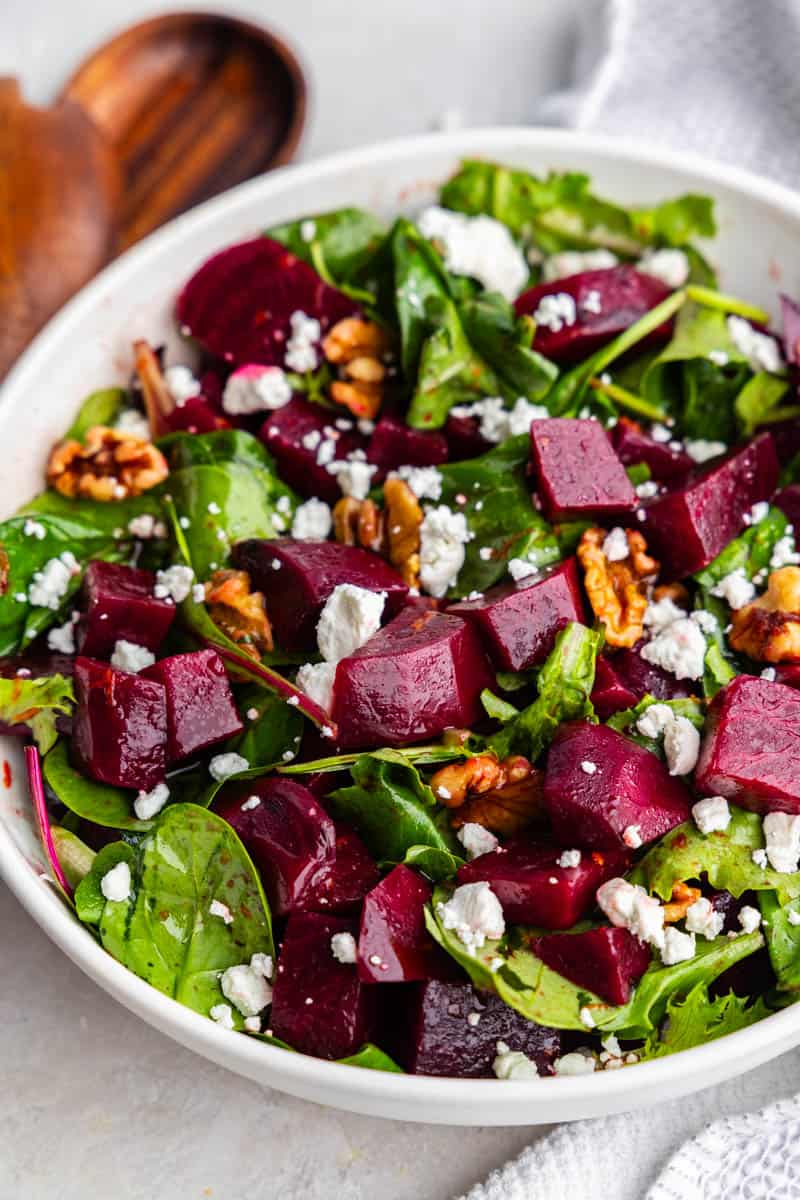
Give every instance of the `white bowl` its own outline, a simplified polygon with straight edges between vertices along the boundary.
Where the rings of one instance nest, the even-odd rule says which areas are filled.
[[[41,489],[43,464],[50,445],[67,427],[80,401],[90,390],[128,379],[131,365],[130,340],[141,335],[181,351],[169,314],[177,288],[211,252],[286,218],[349,204],[361,205],[387,217],[429,201],[462,156],[486,157],[541,172],[554,168],[589,172],[598,191],[626,203],[653,202],[687,190],[709,193],[716,198],[720,233],[710,252],[721,269],[721,286],[775,312],[778,291],[800,292],[800,196],[735,169],[616,140],[553,131],[502,129],[406,139],[275,172],[240,187],[171,223],[109,267],[48,325],[18,363],[0,394],[0,445],[5,446],[1,507],[4,516]],[[524,1082],[443,1079],[395,1075],[342,1066],[274,1048],[224,1030],[151,988],[106,954],[66,908],[43,876],[46,866],[33,824],[19,746],[4,738],[0,750],[11,768],[11,785],[0,788],[0,872],[27,910],[57,945],[98,984],[155,1027],[222,1066],[296,1096],[372,1115],[433,1123],[495,1125],[534,1124],[588,1117],[660,1102],[740,1074],[800,1043],[800,1006],[792,1007],[730,1037],[654,1062],[593,1076]]]

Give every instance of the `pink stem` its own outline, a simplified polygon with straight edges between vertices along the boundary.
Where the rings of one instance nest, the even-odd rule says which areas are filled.
[[[45,852],[57,881],[68,897],[72,897],[72,890],[66,878],[58,858],[52,836],[46,801],[39,751],[35,746],[26,746],[24,750],[29,788],[35,814]]]
[[[306,716],[319,727],[330,731],[328,736],[335,741],[337,734],[337,730],[329,715],[304,692],[280,674],[244,655],[240,655],[205,638],[207,644],[216,650],[220,657],[252,677],[258,679],[285,700],[290,701]]]

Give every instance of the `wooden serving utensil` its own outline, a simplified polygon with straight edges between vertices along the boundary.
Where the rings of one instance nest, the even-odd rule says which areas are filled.
[[[306,118],[306,84],[296,57],[279,39],[253,24],[223,15],[186,12],[155,18],[128,29],[95,51],[77,70],[50,111],[25,105],[15,80],[0,80],[0,337],[0,379],[43,323],[111,258],[177,214],[246,179],[292,159]]]

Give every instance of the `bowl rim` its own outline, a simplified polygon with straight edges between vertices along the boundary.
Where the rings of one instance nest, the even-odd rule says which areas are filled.
[[[791,1006],[722,1039],[618,1071],[526,1081],[499,1081],[392,1074],[329,1062],[231,1033],[145,983],[105,951],[26,861],[0,821],[0,876],[40,927],[80,969],[126,1007],[185,1046],[232,1070],[307,1098],[321,1088],[327,1102],[369,1113],[375,1100],[397,1108],[416,1105],[439,1110],[437,1117],[407,1113],[406,1119],[468,1123],[480,1113],[480,1123],[512,1123],[511,1109],[518,1105],[541,1106],[541,1115],[527,1108],[525,1124],[570,1118],[569,1107],[578,1107],[577,1117],[606,1100],[608,1112],[625,1108],[625,1098],[654,1101],[679,1075],[690,1077],[701,1087],[707,1068],[715,1080],[735,1075],[765,1060],[800,1040],[800,1010]],[[282,167],[242,184],[178,217],[123,254],[87,285],[44,327],[12,369],[0,389],[0,412],[27,388],[28,380],[48,361],[51,343],[59,341],[109,289],[123,286],[127,277],[141,272],[174,240],[215,223],[224,211],[232,220],[239,209],[246,210],[255,195],[266,199],[289,183],[322,182],[329,176],[402,157],[437,151],[469,156],[471,143],[487,146],[498,157],[523,145],[538,151],[570,151],[703,177],[710,187],[725,186],[800,222],[800,193],[737,167],[708,161],[700,154],[656,148],[631,140],[557,129],[505,126],[399,138],[333,154],[309,163]],[[461,1120],[458,1109],[465,1108],[469,1120]],[[502,1119],[492,1118],[493,1106]]]

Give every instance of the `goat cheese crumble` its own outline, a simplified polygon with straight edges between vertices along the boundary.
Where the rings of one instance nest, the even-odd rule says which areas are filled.
[[[344,496],[348,496],[360,500],[366,499],[370,489],[372,477],[377,470],[376,466],[357,460],[335,460],[326,465],[328,472],[336,477],[336,481]]]
[[[612,252],[603,248],[587,251],[564,251],[548,256],[542,264],[542,277],[544,282],[549,282],[594,270],[608,269],[617,265],[620,259]]]
[[[168,367],[164,373],[164,381],[177,408],[183,407],[189,399],[195,398],[201,394],[202,389],[199,381],[188,366],[179,364]]]
[[[250,764],[246,758],[234,752],[228,752],[214,756],[209,762],[209,772],[214,779],[219,782],[249,769]]]
[[[785,368],[785,361],[781,352],[777,339],[768,334],[758,331],[745,319],[736,315],[729,315],[726,322],[729,335],[737,349],[744,357],[753,371],[756,373],[764,371],[779,375]]]
[[[336,585],[323,607],[317,626],[317,638],[319,649],[326,662],[334,664],[347,657],[367,642],[379,630],[387,593],[371,591],[349,583]]]
[[[246,1017],[258,1016],[272,1001],[272,989],[267,976],[271,974],[272,962],[269,956],[256,954],[252,956],[249,964],[240,964],[228,968],[222,973],[220,984],[223,995]]]
[[[538,1078],[539,1074],[536,1063],[521,1051],[512,1051],[506,1043],[500,1040],[496,1044],[496,1056],[493,1061],[492,1068],[497,1079],[524,1080]]]
[[[726,452],[727,446],[724,442],[704,439],[687,439],[684,444],[685,451],[694,462],[701,464]]]
[[[418,499],[428,499],[434,501],[440,500],[442,488],[442,477],[437,468],[432,466],[422,467],[406,465],[402,465],[389,473],[389,478],[398,478],[407,483],[410,489]]]
[[[547,294],[541,298],[537,307],[533,314],[533,319],[537,325],[554,332],[560,332],[564,327],[573,325],[578,317],[574,298],[566,292]]]
[[[357,960],[357,944],[355,938],[352,933],[345,931],[334,933],[331,938],[331,951],[334,958],[339,962],[343,964],[354,964]]]
[[[226,926],[233,923],[234,918],[228,905],[214,898],[209,906],[209,915],[220,918]]]
[[[71,581],[80,571],[79,564],[71,551],[64,551],[61,555],[48,560],[41,570],[34,572],[32,581],[28,588],[27,599],[32,606],[49,608],[54,611],[59,608],[69,589]]]
[[[664,945],[664,910],[657,899],[648,895],[644,888],[632,884],[619,876],[607,881],[598,888],[596,894],[597,904],[613,925],[626,928],[642,941],[660,948]]]
[[[581,861],[581,851],[576,849],[563,850],[557,861],[557,865],[563,868],[575,868],[579,866]]]
[[[710,900],[701,896],[686,910],[685,927],[687,931],[702,936],[708,940],[712,940],[720,934],[724,925],[724,914],[715,910],[712,905]]]
[[[764,816],[762,823],[766,846],[766,856],[773,869],[780,873],[793,873],[797,871],[800,858],[800,815],[793,815],[782,812],[773,812]]]
[[[530,403],[523,397],[518,398],[509,410],[502,397],[486,397],[467,405],[457,405],[451,411],[453,416],[460,419],[476,418],[479,422],[479,433],[486,441],[497,444],[509,438],[529,431],[532,420],[549,418],[549,411],[543,406]]]
[[[327,503],[317,498],[312,497],[297,507],[294,514],[291,530],[291,536],[297,540],[325,541],[331,532],[332,524],[332,515],[330,507]]]
[[[124,408],[117,417],[113,428],[118,432],[145,441],[149,441],[151,436],[150,424],[145,415],[135,408]]]
[[[235,1028],[232,1010],[229,1004],[220,1003],[211,1007],[209,1011],[209,1017],[216,1023],[228,1030],[232,1030]]]
[[[420,581],[424,589],[433,597],[440,598],[455,584],[465,559],[465,547],[472,536],[463,512],[454,512],[444,504],[427,510],[420,528]]]
[[[118,639],[115,644],[110,660],[112,666],[122,671],[135,674],[155,663],[155,655],[147,648],[124,639]]]
[[[333,688],[335,679],[337,664],[325,661],[320,663],[307,663],[300,666],[296,675],[296,685],[315,703],[328,714],[332,706],[333,696]]]
[[[705,835],[715,832],[724,832],[730,824],[731,815],[727,800],[721,796],[714,796],[699,800],[692,807],[692,815],[698,829]]]
[[[319,321],[299,310],[292,313],[290,320],[291,333],[286,345],[284,364],[291,370],[301,374],[314,370],[318,366],[319,360],[317,345],[321,338],[321,326]]]
[[[150,792],[139,791],[134,802],[134,811],[138,820],[149,820],[162,810],[169,798],[170,793],[167,783],[158,783]]]
[[[418,218],[417,225],[422,235],[440,247],[447,269],[454,274],[468,276],[478,281],[489,291],[499,292],[509,301],[514,300],[527,282],[529,269],[524,256],[504,224],[486,215],[470,216],[431,205]]]
[[[470,860],[495,851],[499,844],[497,837],[481,825],[474,822],[467,822],[457,831],[457,836]]]
[[[123,902],[128,900],[131,894],[132,878],[129,864],[122,860],[102,876],[100,883],[101,892],[105,899],[112,902]]]
[[[740,567],[729,573],[710,589],[710,594],[724,599],[731,609],[735,611],[750,603],[756,595],[756,588],[747,576],[744,568]]]
[[[225,385],[222,398],[222,406],[225,412],[231,415],[245,415],[263,411],[274,411],[288,404],[292,397],[292,389],[284,371],[280,367],[249,364],[239,368],[231,374]]]
[[[613,528],[606,536],[603,543],[602,552],[609,562],[621,561],[627,558],[630,552],[627,535],[624,529],[618,526]]]
[[[660,951],[663,964],[669,966],[694,958],[696,951],[695,934],[681,931],[671,924],[664,930],[664,944]]]
[[[689,616],[681,612],[681,616],[660,629],[650,641],[641,649],[641,657],[646,661],[661,667],[673,674],[678,679],[699,679],[703,676],[706,647],[706,641],[695,613]]]
[[[155,598],[172,600],[176,604],[183,602],[189,595],[194,581],[194,573],[191,567],[181,564],[175,564],[165,569],[156,571],[156,582],[153,593]]]
[[[652,248],[646,251],[636,265],[639,271],[659,279],[668,287],[674,290],[682,287],[688,279],[690,271],[689,261],[685,252],[679,249],[665,248],[660,249]]]
[[[472,955],[488,941],[501,938],[506,930],[502,907],[487,881],[480,882],[464,884],[456,888],[449,900],[437,905],[437,912],[445,930],[452,930]]]
[[[75,630],[78,614],[74,614],[69,620],[62,625],[49,630],[47,637],[47,644],[49,649],[57,653],[69,655],[76,653]]]

